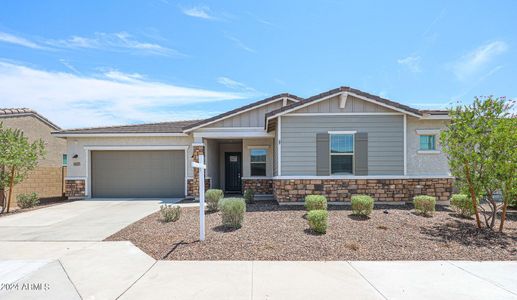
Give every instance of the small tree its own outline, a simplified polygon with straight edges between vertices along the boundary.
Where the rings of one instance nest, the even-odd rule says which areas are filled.
[[[494,171],[496,172],[496,177],[500,184],[500,188],[503,199],[502,207],[501,220],[499,230],[501,232],[503,231],[506,215],[507,208],[511,202],[516,200],[517,196],[517,119],[515,113],[509,118],[501,121],[495,129],[493,133],[494,141],[494,146],[492,151]]]
[[[18,183],[22,182],[27,176],[29,171],[34,169],[37,165],[39,159],[45,156],[45,151],[44,144],[41,139],[31,142],[24,135],[22,131],[17,129],[4,128],[0,122],[0,199],[3,199],[2,207],[2,211],[9,212],[12,196],[13,186]],[[9,195],[7,199],[5,197],[5,189],[9,187]]]
[[[483,216],[487,227],[494,228],[498,210],[503,206],[498,205],[494,198],[494,194],[502,189],[505,185],[509,184],[508,190],[513,190],[512,181],[515,177],[515,161],[512,157],[515,146],[515,128],[511,112],[514,103],[507,102],[505,98],[499,98],[487,97],[483,100],[476,97],[472,105],[458,106],[450,111],[451,121],[446,130],[442,132],[441,137],[444,152],[448,155],[449,164],[452,174],[459,179],[458,184],[463,193],[470,194],[478,228],[481,228],[479,209],[483,210]],[[489,209],[489,212],[481,205],[477,206],[479,194],[483,196],[481,200],[485,200]],[[506,211],[506,205],[504,205],[503,215]]]

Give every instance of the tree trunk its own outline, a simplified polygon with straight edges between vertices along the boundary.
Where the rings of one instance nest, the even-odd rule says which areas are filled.
[[[470,169],[467,161],[465,161],[465,167],[466,177],[469,188],[469,189],[473,203],[473,207],[475,212],[476,220],[477,225],[480,230],[481,228],[481,223],[479,213],[477,206],[477,201],[470,174]]]
[[[503,185],[503,204],[501,218],[499,229],[499,232],[503,233],[503,229],[506,217],[507,207],[509,203],[510,193],[507,189],[511,188],[511,182],[509,187],[507,184]]]
[[[10,210],[10,204],[11,202],[13,189],[14,183],[15,168],[13,167],[12,166],[10,180],[9,195],[7,201],[6,210],[7,214]]]
[[[2,187],[0,190],[0,207],[1,205],[0,214],[2,214],[4,212],[6,204],[5,191]]]

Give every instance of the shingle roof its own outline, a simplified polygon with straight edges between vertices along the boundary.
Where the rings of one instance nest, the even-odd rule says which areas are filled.
[[[259,105],[269,102],[276,99],[288,97],[294,99],[301,101],[303,100],[303,98],[287,93],[283,93],[258,101],[254,102],[244,106],[231,110],[215,116],[184,127],[183,129],[186,130],[203,125],[204,124],[212,122],[224,117],[240,112],[253,107]]]
[[[296,103],[291,104],[270,112],[265,115],[266,119],[277,114],[308,103],[322,98],[343,92],[348,92],[368,98],[376,101],[382,103],[419,115],[423,113],[419,110],[400,103],[396,102],[374,95],[353,88],[342,86],[313,96]]]
[[[61,128],[57,125],[52,122],[35,111],[31,109],[27,108],[0,108],[0,118],[18,117],[23,116],[33,116],[37,118],[51,127],[56,130],[60,130]]]
[[[70,129],[57,132],[57,134],[107,134],[116,133],[114,134],[123,133],[183,133],[182,127],[201,121],[199,120],[185,120],[183,121],[152,123],[144,124],[126,125],[120,126],[98,127],[90,128]]]

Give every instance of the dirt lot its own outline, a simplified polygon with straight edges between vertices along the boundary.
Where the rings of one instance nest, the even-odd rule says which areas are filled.
[[[326,235],[315,235],[308,228],[303,207],[286,207],[268,203],[248,205],[243,227],[236,230],[228,230],[220,226],[221,222],[220,213],[207,214],[206,221],[207,234],[204,242],[198,242],[198,208],[183,208],[181,220],[171,223],[163,223],[158,212],[130,225],[106,240],[128,240],[156,259],[183,260],[517,260],[517,215],[515,211],[509,213],[504,234],[476,229],[474,220],[461,218],[447,208],[439,208],[433,217],[423,217],[414,213],[411,206],[376,207],[368,220],[354,216],[347,206],[331,207],[329,211],[329,227]]]

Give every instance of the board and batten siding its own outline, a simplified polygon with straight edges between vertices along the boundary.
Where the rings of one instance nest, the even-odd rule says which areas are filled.
[[[359,113],[380,113],[389,112],[393,113],[394,111],[376,104],[359,99],[353,96],[349,95],[347,98],[346,104],[344,108],[340,108],[340,96],[336,96],[320,102],[298,109],[294,113]]]
[[[287,116],[282,117],[281,136],[281,176],[317,176],[316,159],[316,134],[331,131],[355,131],[368,133],[368,175],[403,175],[404,171],[403,126],[403,115],[391,115],[341,116],[337,115],[317,116]]]
[[[211,128],[228,127],[263,127],[265,122],[265,114],[274,110],[281,108],[284,100],[280,99],[275,102],[259,107],[253,109],[225,119],[214,123],[205,127]],[[292,101],[288,100],[288,104],[292,104]]]

